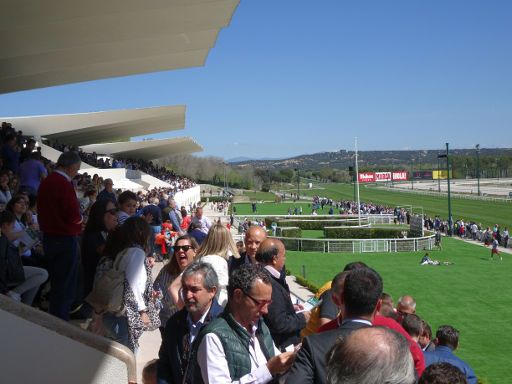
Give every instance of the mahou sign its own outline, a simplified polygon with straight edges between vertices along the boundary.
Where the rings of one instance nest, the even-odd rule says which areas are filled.
[[[395,171],[393,172],[364,172],[358,174],[358,179],[360,183],[386,182],[395,181],[408,181],[408,175],[407,171]]]
[[[359,173],[358,175],[358,179],[360,183],[366,183],[375,182],[375,173],[371,172],[365,172],[363,173]]]

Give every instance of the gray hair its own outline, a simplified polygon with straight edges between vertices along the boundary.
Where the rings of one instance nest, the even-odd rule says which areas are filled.
[[[69,152],[65,152],[60,155],[57,161],[57,166],[63,168],[68,168],[73,165],[79,163],[81,163],[81,159],[78,153],[74,151],[67,151]]]
[[[182,283],[187,278],[195,274],[200,273],[203,277],[203,285],[206,290],[211,292],[214,288],[218,288],[219,286],[218,278],[217,274],[213,268],[210,263],[199,261],[195,261],[188,265],[183,272],[182,277]]]
[[[383,383],[392,384],[415,384],[415,372],[412,358],[407,340],[401,335],[395,331],[384,327],[369,327],[356,330],[335,345],[328,354],[327,384],[379,384]]]

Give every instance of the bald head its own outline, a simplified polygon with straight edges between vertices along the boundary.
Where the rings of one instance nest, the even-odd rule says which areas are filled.
[[[267,234],[261,227],[257,226],[250,226],[245,235],[244,241],[246,250],[246,254],[250,259],[252,263],[256,263],[256,253],[260,245],[266,238]]]
[[[286,253],[284,245],[280,240],[274,239],[264,239],[261,243],[256,253],[255,257],[258,262],[264,265],[272,266],[274,268],[280,272],[284,266],[285,260],[285,253]]]
[[[400,313],[405,314],[414,314],[416,309],[416,303],[413,297],[408,295],[399,298],[396,310]]]
[[[349,384],[379,384],[383,383],[396,384],[411,384],[415,382],[415,376],[413,360],[409,348],[407,340],[401,335],[393,330],[381,327],[369,327],[354,331],[334,346],[328,356],[327,383],[332,384],[344,383]]]

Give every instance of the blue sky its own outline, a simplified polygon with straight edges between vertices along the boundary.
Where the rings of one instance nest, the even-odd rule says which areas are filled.
[[[180,104],[187,104],[186,130],[164,134],[157,137],[192,136],[206,149],[203,155],[214,155],[228,159],[241,156],[254,158],[279,157],[352,148],[355,135],[362,150],[419,149],[441,149],[447,141],[452,148],[469,148],[480,142],[482,147],[511,147],[512,141],[512,2],[507,0],[431,0],[427,1],[337,0],[242,0],[229,27],[223,30],[204,67],[124,77],[15,93],[0,96],[0,116],[83,112]]]

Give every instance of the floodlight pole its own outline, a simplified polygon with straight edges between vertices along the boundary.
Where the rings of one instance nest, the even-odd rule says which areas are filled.
[[[297,174],[297,200],[301,199],[299,198],[300,192],[300,171],[299,167],[296,168]]]
[[[437,172],[438,186],[438,193],[442,192],[441,191],[441,189],[440,184],[441,186],[440,179],[441,181],[440,172],[440,161],[438,156],[437,161],[437,168],[438,174]]]
[[[356,181],[357,201],[358,222],[359,227],[361,225],[360,206],[360,194],[359,187],[358,166],[358,152],[357,141],[357,137],[355,137],[355,169]]]
[[[450,177],[450,171],[449,150],[449,143],[446,143],[446,151],[447,173],[447,179],[448,201],[448,228],[449,226],[448,235],[452,237],[453,222],[452,218],[451,201]]]
[[[411,190],[414,190],[414,170],[413,172],[414,166],[414,159],[412,159],[411,162]]]
[[[477,180],[478,196],[481,196],[480,183],[480,145],[478,144],[476,145],[477,163]]]

